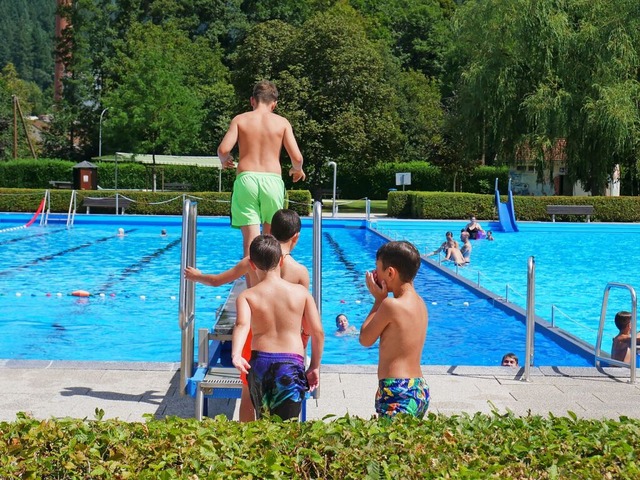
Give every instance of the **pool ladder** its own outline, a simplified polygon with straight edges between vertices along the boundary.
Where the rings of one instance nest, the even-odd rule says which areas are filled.
[[[633,287],[629,285],[615,282],[610,282],[605,286],[595,350],[595,363],[598,368],[602,360],[610,365],[616,366],[625,367],[630,369],[630,378],[629,383],[636,384],[637,348],[637,343],[636,339],[637,331],[637,298],[636,293]],[[631,357],[629,363],[612,359],[610,356],[605,356],[602,351],[602,344],[605,319],[610,289],[619,289],[628,290],[630,294],[632,306],[631,317],[631,343],[630,341]]]
[[[194,364],[195,306],[195,282],[188,282],[183,273],[186,267],[195,265],[196,249],[196,241],[197,203],[185,198],[183,205],[182,232],[182,246],[180,270],[179,313],[179,325],[181,332],[181,350],[180,389],[181,395],[185,395],[185,387],[188,378],[192,375]]]

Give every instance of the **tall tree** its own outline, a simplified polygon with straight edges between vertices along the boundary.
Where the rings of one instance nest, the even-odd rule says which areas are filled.
[[[112,144],[135,153],[170,154],[181,154],[190,153],[196,144],[203,117],[202,97],[188,84],[186,58],[182,51],[191,43],[180,30],[148,24],[138,24],[133,26],[126,41],[114,59],[114,69],[117,73],[115,81],[104,98],[104,106],[109,109],[109,123],[104,126]]]
[[[640,31],[640,4],[632,0],[619,0],[614,8],[603,0],[567,2],[556,0],[516,0],[509,2],[491,0],[467,2],[457,11],[455,33],[456,43],[450,54],[453,100],[452,116],[458,121],[449,123],[465,135],[457,135],[464,141],[466,155],[477,158],[496,156],[499,160],[512,162],[518,149],[524,146],[535,154],[541,166],[547,159],[544,152],[566,139],[565,150],[570,178],[579,181],[594,194],[601,194],[616,163],[638,158],[638,129],[640,125],[638,86]]]

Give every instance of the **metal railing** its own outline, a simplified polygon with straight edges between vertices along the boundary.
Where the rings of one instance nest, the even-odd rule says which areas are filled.
[[[182,232],[182,246],[180,272],[179,311],[179,326],[181,330],[181,357],[180,380],[180,394],[185,396],[185,388],[187,384],[187,379],[192,376],[194,363],[195,307],[195,283],[186,279],[183,273],[186,267],[195,265],[196,250],[197,202],[186,199],[183,205]]]
[[[636,337],[637,333],[637,298],[636,293],[633,287],[629,285],[615,282],[609,282],[605,287],[601,312],[595,350],[595,363],[598,368],[602,360],[609,364],[615,366],[626,367],[630,369],[630,383],[636,383],[637,343]],[[601,347],[603,338],[604,326],[608,301],[609,293],[612,288],[626,289],[630,292],[632,306],[630,330],[631,334],[630,344],[631,356],[629,363],[603,356]]]
[[[42,215],[40,218],[40,226],[46,226],[48,222],[48,219],[50,211],[50,190],[46,189],[48,190],[45,190],[45,195],[44,197],[45,203],[43,207]]]
[[[75,216],[77,208],[77,198],[76,191],[75,188],[72,192],[69,206],[67,220],[66,224],[67,228],[74,225]]]
[[[525,364],[525,370],[523,380],[525,381],[529,381],[531,367],[533,363],[534,355],[535,316],[535,260],[533,256],[531,256],[528,261],[527,286],[527,297],[526,320],[526,329]]]
[[[313,242],[312,246],[313,250],[312,267],[312,275],[313,283],[312,294],[319,312],[321,319],[322,313],[322,229],[322,201],[314,201],[313,208]]]

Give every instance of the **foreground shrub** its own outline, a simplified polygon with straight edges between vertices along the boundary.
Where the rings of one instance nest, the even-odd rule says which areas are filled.
[[[392,422],[343,417],[326,422],[318,421],[300,423],[265,421],[242,424],[221,417],[200,422],[192,419],[170,418],[139,423],[117,421],[57,420],[40,421],[21,416],[13,423],[0,423],[0,475],[4,478],[190,478],[319,478],[328,479],[433,478],[638,478],[640,471],[636,453],[640,445],[640,421],[628,419],[598,421],[577,419],[572,413],[569,417],[523,417],[479,414],[447,417],[431,414],[424,421],[404,416]]]

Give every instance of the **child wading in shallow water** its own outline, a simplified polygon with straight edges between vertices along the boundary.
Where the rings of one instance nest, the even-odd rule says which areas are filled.
[[[360,331],[360,343],[367,347],[373,345],[380,338],[378,372],[379,387],[376,395],[375,408],[379,416],[392,417],[399,413],[411,414],[421,419],[427,410],[429,403],[429,388],[422,374],[420,362],[427,332],[428,316],[426,305],[413,286],[413,280],[420,266],[421,261],[419,252],[414,245],[405,241],[393,241],[382,246],[377,251],[375,272],[366,272],[366,284],[370,292],[374,296],[375,302]],[[388,296],[389,292],[393,293],[392,297]]]

